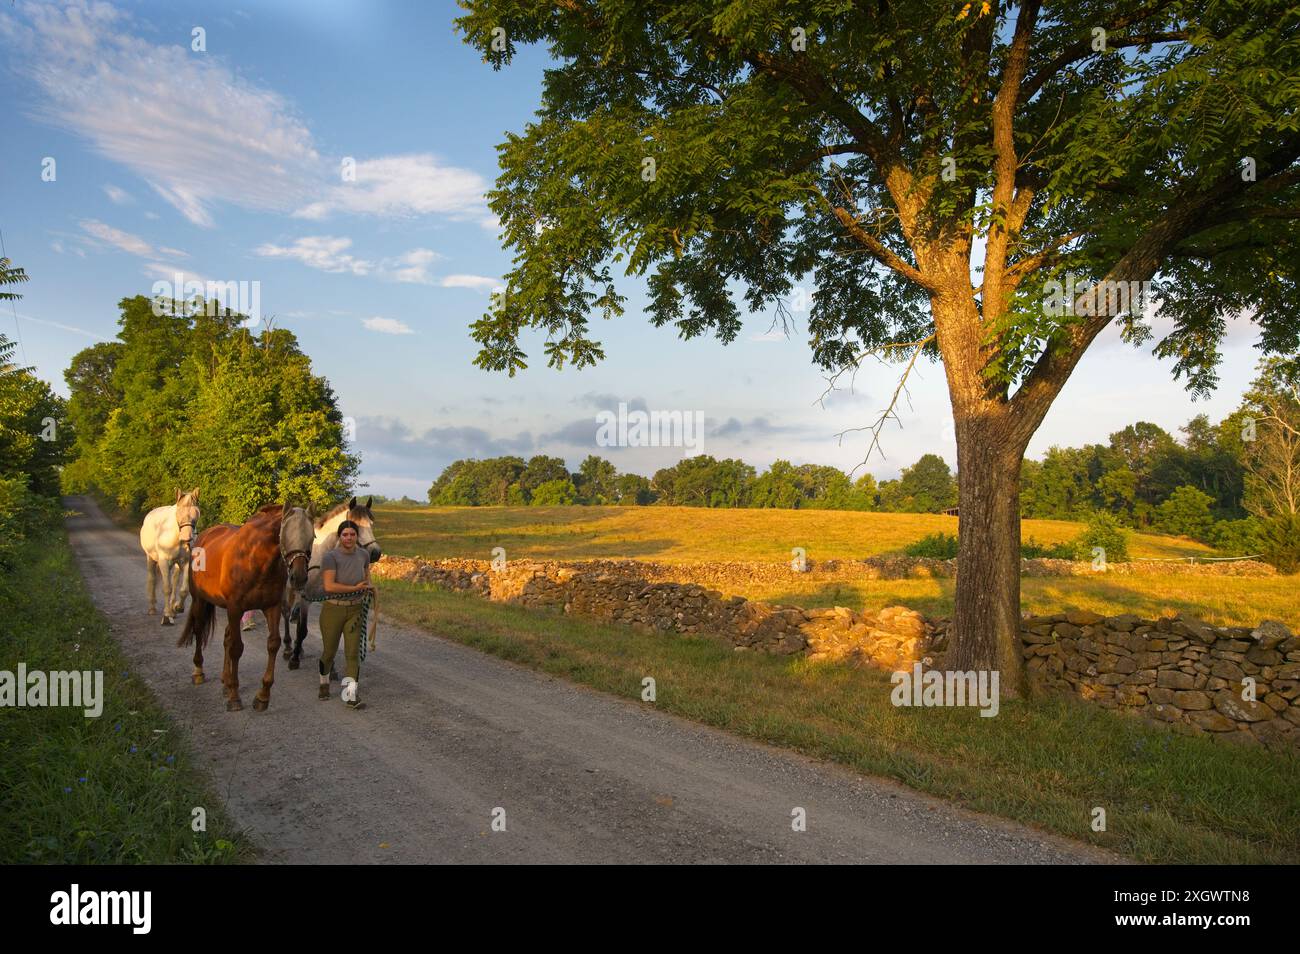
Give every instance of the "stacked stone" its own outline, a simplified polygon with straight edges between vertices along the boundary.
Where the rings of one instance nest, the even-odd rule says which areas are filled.
[[[1022,621],[1023,650],[1031,681],[1042,688],[1067,691],[1107,708],[1129,711],[1197,733],[1212,733],[1228,740],[1279,748],[1300,747],[1300,641],[1279,621],[1265,621],[1255,628],[1213,627],[1192,618],[1141,619],[1132,615],[1105,617],[1083,610],[1061,614],[1030,617]]]

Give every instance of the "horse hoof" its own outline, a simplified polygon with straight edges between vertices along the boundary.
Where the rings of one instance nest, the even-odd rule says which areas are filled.
[[[161,621],[160,626],[170,626],[174,625],[174,619],[169,616],[164,616]]]
[[[234,711],[242,711],[243,708],[242,703],[239,699],[235,699],[231,700],[228,700],[226,704],[227,711],[233,712]]]
[[[205,676],[201,673],[196,673],[192,675],[192,681],[194,685],[202,685],[205,681]]]
[[[269,706],[269,700],[262,700],[259,698],[255,697],[253,701],[253,709],[256,711],[266,711]]]
[[[156,608],[150,607],[147,612],[147,615],[157,615]]]
[[[300,668],[300,660],[296,658],[291,657],[286,657],[288,660],[288,668],[291,670],[296,670]]]

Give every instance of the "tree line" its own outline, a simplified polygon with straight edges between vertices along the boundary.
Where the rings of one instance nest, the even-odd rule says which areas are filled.
[[[324,508],[347,494],[353,484],[360,460],[347,449],[344,420],[329,382],[314,373],[292,332],[267,326],[254,336],[245,316],[200,300],[180,302],[137,296],[121,300],[118,339],[93,345],[75,355],[64,376],[70,391],[65,414],[72,439],[61,481],[63,493],[101,492],[129,513],[139,515],[154,506],[172,502],[174,487],[201,487],[205,522],[243,522],[261,505],[284,500]]]
[[[938,512],[956,505],[956,481],[947,464],[935,454],[925,454],[896,479],[878,482],[868,473],[854,480],[836,467],[777,460],[760,476],[754,467],[738,459],[717,459],[707,454],[689,457],[648,477],[632,473],[619,473],[612,461],[590,454],[572,474],[563,458],[539,455],[526,460],[517,456],[458,460],[447,467],[429,489],[428,500],[435,506],[675,505],[679,506]]]

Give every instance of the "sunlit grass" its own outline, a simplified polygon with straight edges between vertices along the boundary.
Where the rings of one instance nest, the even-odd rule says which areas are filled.
[[[931,533],[956,533],[957,518],[931,514],[866,513],[849,511],[721,509],[676,507],[576,507],[376,508],[385,550],[399,556],[490,559],[493,547],[505,547],[509,558],[580,560],[604,558],[638,558],[673,563],[712,561],[787,561],[793,547],[804,547],[810,560],[858,558],[899,551],[916,540]],[[1164,559],[1210,554],[1208,546],[1187,539],[1136,533],[1130,537],[1130,552],[1135,558]],[[1069,521],[1025,520],[1021,535],[1046,545],[1068,542],[1084,530],[1084,524]]]

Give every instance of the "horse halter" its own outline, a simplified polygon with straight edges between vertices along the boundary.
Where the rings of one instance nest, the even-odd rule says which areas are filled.
[[[296,556],[301,555],[310,565],[310,551],[301,548],[292,550],[285,552],[281,547],[281,555],[287,572],[291,572],[291,568],[292,562]]]

